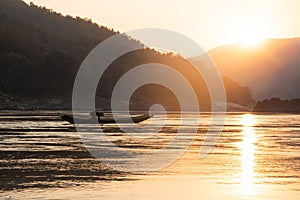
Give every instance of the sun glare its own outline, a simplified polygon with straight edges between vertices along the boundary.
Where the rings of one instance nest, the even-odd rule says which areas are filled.
[[[236,33],[236,37],[235,35],[236,42],[245,47],[255,47],[261,44],[263,40],[264,36],[263,32],[262,32],[261,28],[253,26],[254,27],[240,27],[240,28]]]
[[[265,18],[260,16],[258,14],[256,15],[250,15],[235,19],[235,20],[231,25],[231,32],[230,39],[233,43],[237,43],[244,47],[249,48],[256,47],[262,44],[263,40],[268,37],[270,23]]]
[[[245,39],[241,39],[239,42],[240,45],[244,47],[254,47],[259,46],[262,42],[263,39],[261,38],[243,38]]]
[[[255,157],[255,148],[256,136],[255,131],[253,127],[256,123],[256,121],[255,117],[251,114],[244,114],[240,122],[243,127],[243,131],[242,132],[243,136],[243,140],[239,145],[239,146],[241,150],[241,171],[242,169],[241,178],[240,176],[241,180],[242,193],[245,195],[250,195],[254,193],[254,179]]]
[[[256,47],[263,43],[262,42],[264,38],[258,31],[259,30],[253,30],[241,29],[237,34],[236,38],[236,42],[240,44],[241,46],[246,47],[250,47],[248,48],[255,47]]]
[[[241,120],[241,124],[246,127],[252,126],[256,124],[256,120],[252,114],[245,114]]]

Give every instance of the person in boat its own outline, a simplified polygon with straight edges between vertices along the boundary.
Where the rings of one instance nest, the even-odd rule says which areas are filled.
[[[89,113],[92,118],[96,118],[99,117],[104,116],[104,112],[100,111],[102,112],[98,111],[93,111]]]
[[[104,116],[104,112],[96,111],[94,111],[90,113],[90,116],[94,119],[98,118],[97,119],[99,123],[101,121],[100,118]]]
[[[104,114],[103,112],[97,112],[96,110],[95,114],[96,112],[96,115],[98,118],[97,117],[99,124],[101,120],[100,120],[102,116],[103,118]]]
[[[95,112],[98,118],[104,116],[104,112],[98,111]]]

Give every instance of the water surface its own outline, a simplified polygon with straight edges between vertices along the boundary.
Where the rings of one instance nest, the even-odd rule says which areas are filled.
[[[151,122],[152,126],[145,126],[142,133],[133,132],[131,136],[121,132],[115,125],[103,125],[102,130],[107,133],[116,146],[133,151],[146,152],[161,148],[170,142],[180,127],[184,130],[186,137],[181,140],[193,139],[192,143],[182,157],[161,170],[149,173],[135,173],[123,172],[106,165],[100,160],[94,158],[87,150],[74,126],[60,120],[57,111],[1,111],[0,116],[0,197],[6,199],[71,199],[187,199],[300,199],[300,115],[280,114],[260,114],[228,113],[221,135],[212,152],[206,158],[199,158],[199,153],[209,124],[210,114],[206,113],[197,114],[187,113],[181,115],[173,113],[166,118],[162,115],[156,115]],[[166,154],[152,158],[151,162],[161,162],[166,159]],[[200,125],[195,137],[193,130],[196,118],[200,119]],[[157,135],[155,126],[161,126],[160,121],[166,119],[164,127]],[[185,141],[180,141],[171,147],[177,151]],[[121,127],[131,130],[131,124],[123,124]],[[91,131],[94,126],[88,126],[86,130]],[[137,133],[141,139],[134,139]],[[179,125],[182,119],[184,125]]]

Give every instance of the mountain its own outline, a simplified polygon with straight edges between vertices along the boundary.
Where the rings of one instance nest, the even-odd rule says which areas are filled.
[[[213,60],[215,62],[223,76],[226,76],[236,81],[241,85],[250,87],[252,89],[254,100],[262,100],[274,97],[285,99],[292,99],[300,97],[300,38],[293,38],[289,39],[269,39],[264,41],[259,47],[247,48],[237,44],[222,46],[212,50],[209,53]]]
[[[106,27],[100,26],[87,19],[82,19],[78,17],[65,16],[43,7],[38,7],[32,4],[28,5],[20,0],[0,0],[0,109],[71,109],[73,86],[77,72],[84,59],[93,48],[101,42],[111,36],[116,35],[122,40],[107,52],[123,47],[137,47],[141,49],[124,54],[112,62],[101,78],[96,94],[96,106],[109,110],[111,97],[114,86],[121,77],[135,66],[147,63],[158,63],[167,65],[178,71],[183,77],[187,79],[195,92],[202,110],[208,110],[211,104],[208,90],[204,80],[186,60],[180,56],[170,53],[162,53],[149,48],[140,42],[134,39]],[[176,96],[167,88],[152,83],[139,88],[133,95],[130,101],[133,109],[147,109],[154,103],[163,104],[167,110],[180,110]],[[245,106],[253,101],[249,88],[241,86],[229,78],[224,78],[228,99],[233,103]],[[177,79],[169,74],[162,74],[164,78],[173,82]],[[180,93],[185,95],[186,89],[182,87]],[[140,74],[140,77],[147,76],[147,74]]]

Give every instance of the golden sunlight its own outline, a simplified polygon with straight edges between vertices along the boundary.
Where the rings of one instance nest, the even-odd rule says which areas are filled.
[[[260,31],[253,28],[248,28],[246,29],[240,29],[237,34],[237,36],[236,38],[238,43],[244,47],[255,47],[261,44],[263,40],[264,37],[263,37],[262,33],[258,32]]]
[[[232,31],[231,40],[231,41],[235,43],[239,43],[242,46],[248,48],[257,47],[255,46],[261,45],[263,40],[270,35],[270,27],[271,25],[265,17],[262,17],[257,14],[258,15],[252,14],[254,15],[244,16],[236,19],[232,24],[231,31]]]
[[[255,131],[253,128],[254,124],[255,126],[256,121],[253,115],[249,114],[245,114],[241,120],[241,123],[243,127],[243,131],[242,132],[243,136],[243,140],[240,144],[241,154],[241,171],[242,169],[241,177],[241,181],[240,181],[242,189],[242,193],[245,195],[250,195],[254,193],[253,189],[254,179],[255,156],[255,148],[256,136]]]
[[[245,114],[241,120],[241,124],[245,127],[247,127],[251,126],[251,127],[255,125],[256,124],[256,120],[254,116],[251,114]]]

